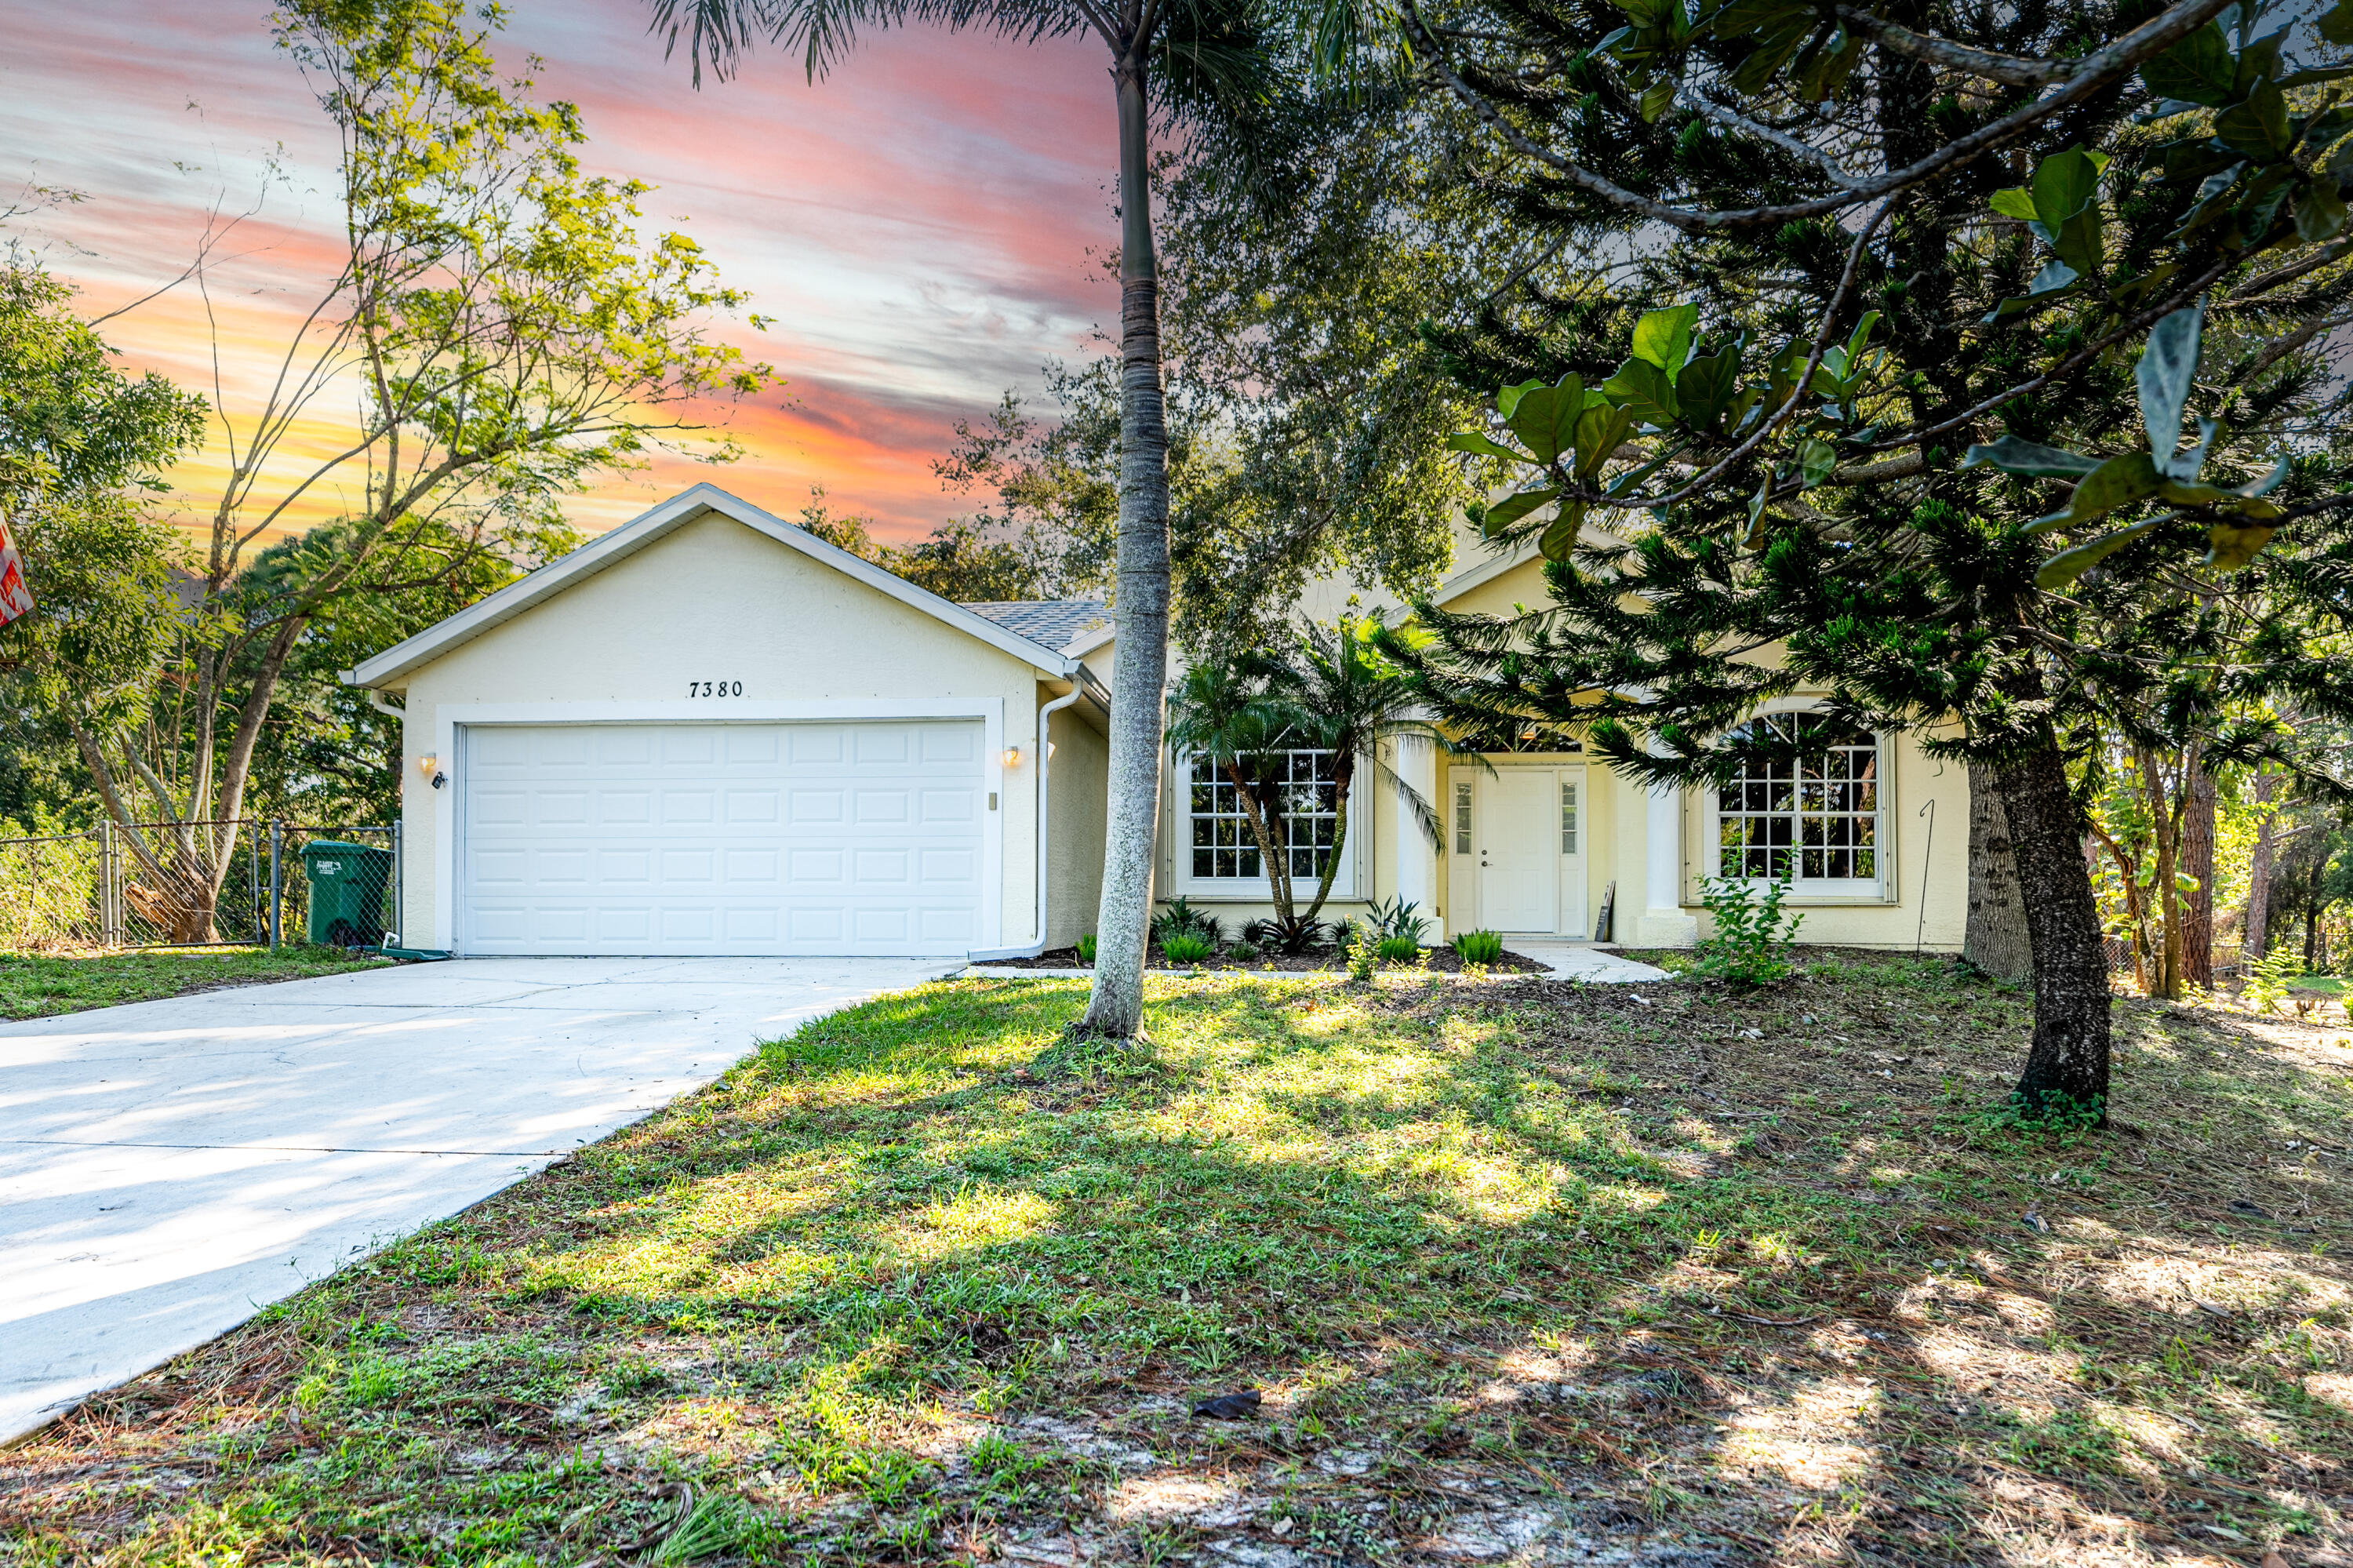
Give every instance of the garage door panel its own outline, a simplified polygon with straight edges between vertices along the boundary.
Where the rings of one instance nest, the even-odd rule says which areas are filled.
[[[928,953],[963,950],[982,941],[983,726],[972,720],[828,724],[486,727],[468,732],[460,805],[464,826],[461,938],[467,951],[488,953]]]

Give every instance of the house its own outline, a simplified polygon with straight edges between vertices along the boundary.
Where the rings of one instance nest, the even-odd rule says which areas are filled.
[[[1093,601],[958,605],[932,595],[718,488],[702,483],[348,673],[406,733],[398,921],[401,945],[465,954],[1006,954],[1066,945],[1093,927],[1101,883],[1113,625]],[[1360,774],[1329,914],[1401,895],[1437,917],[1440,929],[1589,938],[1606,906],[1614,939],[1634,946],[1685,946],[1698,938],[1702,878],[1761,872],[1776,847],[1799,857],[1793,899],[1811,941],[1953,949],[1961,942],[1966,895],[1967,769],[1926,757],[1909,736],[1832,736],[1795,777],[1758,777],[1725,790],[1647,790],[1577,751],[1497,754],[1467,767],[1411,738],[1386,760],[1440,811],[1445,842],[1434,845],[1373,768]],[[1169,759],[1156,889],[1240,920],[1267,910],[1255,852],[1229,789],[1187,757]],[[1457,609],[1501,609],[1544,596],[1536,560],[1484,558],[1445,584],[1440,600]],[[1335,822],[1293,811],[1293,842],[1331,842]],[[1328,759],[1302,751],[1287,761],[1303,784],[1328,773]]]

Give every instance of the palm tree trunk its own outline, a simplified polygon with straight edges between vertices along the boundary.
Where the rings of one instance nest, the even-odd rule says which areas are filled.
[[[1097,959],[1083,1033],[1124,1039],[1139,1034],[1143,1022],[1143,978],[1149,922],[1163,755],[1170,593],[1166,439],[1157,319],[1157,289],[1150,202],[1145,52],[1149,39],[1134,38],[1115,69],[1121,156],[1122,266],[1122,415],[1120,514],[1104,869],[1097,926]]]
[[[1323,871],[1313,905],[1306,914],[1304,921],[1311,924],[1316,919],[1328,898],[1346,844],[1349,799],[1353,782],[1353,767],[1351,759],[1335,754],[1334,764],[1335,819],[1335,838]]]

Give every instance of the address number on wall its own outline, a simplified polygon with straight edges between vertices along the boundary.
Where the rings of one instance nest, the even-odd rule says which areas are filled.
[[[744,683],[740,681],[690,681],[688,695],[691,697],[710,697],[740,696],[744,694]]]

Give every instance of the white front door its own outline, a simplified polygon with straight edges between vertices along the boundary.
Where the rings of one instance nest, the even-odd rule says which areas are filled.
[[[1556,775],[1549,769],[1504,768],[1481,782],[1483,809],[1479,814],[1478,871],[1480,926],[1501,932],[1553,933],[1557,930],[1559,883]]]
[[[984,728],[979,721],[883,721],[858,723],[535,725],[467,728],[461,769],[460,950],[473,954],[930,955],[960,953],[984,944]]]

